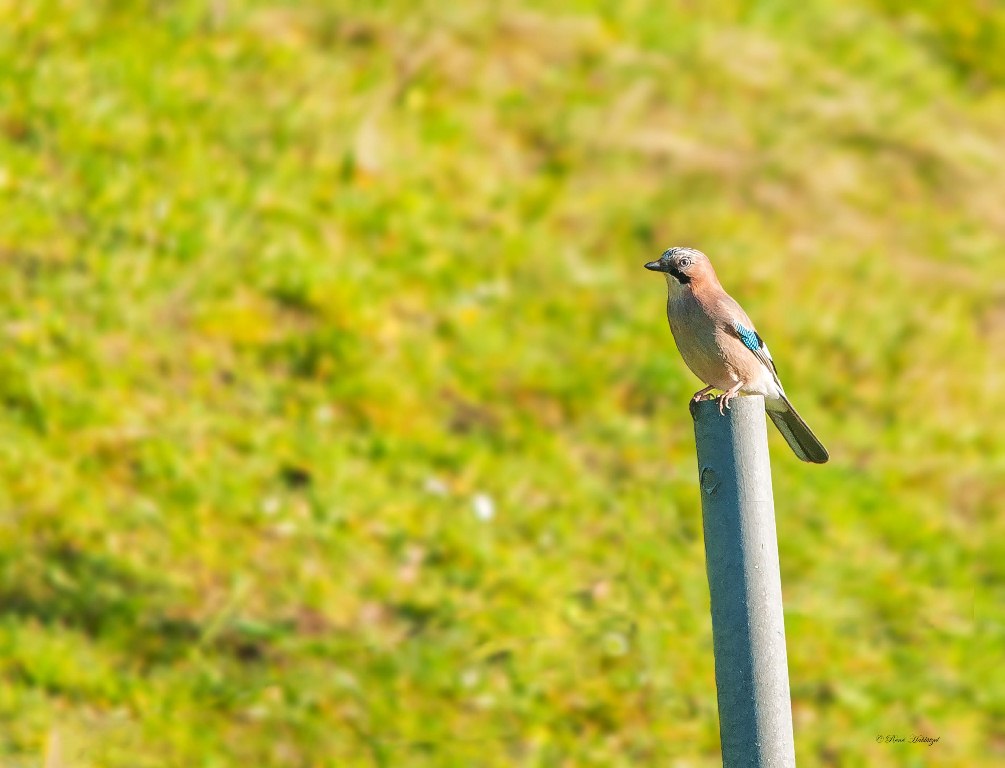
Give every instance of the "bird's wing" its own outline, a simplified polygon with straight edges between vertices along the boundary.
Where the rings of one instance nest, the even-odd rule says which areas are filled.
[[[717,324],[725,328],[726,332],[739,339],[747,349],[751,351],[761,364],[770,372],[779,391],[784,394],[777,370],[767,346],[755,329],[751,320],[739,303],[718,285],[703,303],[710,315]]]
[[[776,367],[766,344],[760,336],[752,326],[748,326],[735,319],[728,327],[771,373],[780,391],[784,391],[782,387]]]
[[[749,317],[739,304],[730,296],[725,291],[721,291],[715,309],[720,321],[724,324],[728,332],[737,337],[771,373],[780,391],[784,392],[777,370],[767,345],[755,329]]]
[[[734,322],[732,329],[735,334],[743,343],[758,359],[763,364],[777,376],[777,370],[766,344],[757,331],[752,328],[748,328],[738,322]]]

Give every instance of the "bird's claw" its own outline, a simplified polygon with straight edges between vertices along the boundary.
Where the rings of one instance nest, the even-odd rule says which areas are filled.
[[[692,403],[697,403],[705,399],[715,399],[716,396],[710,391],[713,388],[710,387],[697,391],[692,397],[691,400]]]
[[[730,402],[736,395],[733,393],[726,392],[718,398],[720,415],[724,415],[724,409],[729,410],[730,408]]]

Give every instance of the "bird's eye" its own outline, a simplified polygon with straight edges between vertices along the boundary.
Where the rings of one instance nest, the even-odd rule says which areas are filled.
[[[679,267],[685,268],[689,267],[692,263],[690,258],[686,257],[682,257],[679,262]]]

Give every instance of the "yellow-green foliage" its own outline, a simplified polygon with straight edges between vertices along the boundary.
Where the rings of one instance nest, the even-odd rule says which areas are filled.
[[[719,764],[708,600],[688,396],[699,386],[674,351],[663,313],[664,284],[641,266],[671,244],[703,248],[769,342],[793,401],[832,451],[828,466],[804,466],[771,431],[798,760],[805,766],[981,766],[1005,761],[1003,519],[1005,287],[1005,110],[1001,12],[995,3],[780,2],[329,3],[326,2],[0,1],[0,644],[0,764],[55,766],[714,766]],[[937,745],[875,743],[884,734],[939,736]]]

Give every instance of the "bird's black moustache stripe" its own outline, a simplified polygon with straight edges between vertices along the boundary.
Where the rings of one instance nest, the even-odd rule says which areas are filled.
[[[687,285],[691,282],[691,278],[683,272],[678,269],[674,267],[670,267],[669,270],[670,274],[682,285]]]

